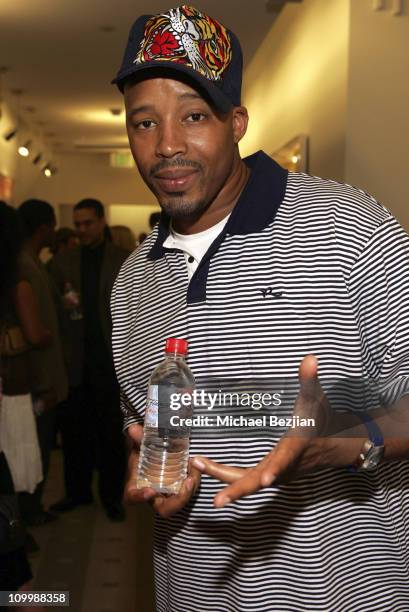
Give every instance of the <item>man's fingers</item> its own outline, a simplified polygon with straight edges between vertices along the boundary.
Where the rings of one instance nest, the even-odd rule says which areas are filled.
[[[233,483],[228,486],[215,496],[214,501],[215,508],[221,508],[230,503],[240,498],[253,493],[260,489],[262,485],[260,480],[261,472],[254,468],[246,470],[243,470],[244,474],[241,478],[236,479]]]
[[[304,380],[317,379],[318,375],[318,362],[316,358],[313,354],[307,354],[302,360],[299,367],[299,377]]]
[[[275,449],[266,457],[262,461],[257,467],[246,470],[241,470],[244,475],[236,480],[222,491],[215,496],[214,504],[218,509],[236,500],[269,486],[295,467],[299,460],[307,444],[306,440],[298,438],[286,438],[281,440]]]
[[[184,481],[178,494],[167,497],[159,496],[154,499],[152,505],[155,511],[159,513],[163,518],[167,518],[174,514],[187,504],[197,489],[200,483],[200,478],[201,476],[200,471],[191,466],[190,467],[188,476]]]
[[[131,504],[142,503],[151,501],[157,494],[155,490],[151,488],[145,487],[147,488],[137,489],[136,482],[127,484],[125,488],[124,499],[125,503]]]
[[[290,437],[286,438],[282,438],[273,451],[269,455],[266,462],[259,466],[261,467],[260,482],[262,487],[270,486],[273,482],[279,480],[287,473],[293,470],[296,466],[309,442],[304,438],[295,438]]]
[[[232,483],[241,478],[246,470],[239,468],[219,463],[203,457],[196,457],[191,460],[192,465],[202,473],[209,475],[225,483]]]
[[[318,362],[314,355],[310,354],[304,357],[299,367],[300,395],[306,399],[314,401],[316,398],[317,386],[319,385],[318,376]]]
[[[192,484],[192,494],[195,493],[198,488],[200,484],[201,477],[201,473],[199,469],[193,465],[192,460],[189,460],[188,473],[188,479],[190,479]],[[187,486],[189,487],[189,483]]]
[[[127,437],[139,447],[142,441],[143,435],[143,426],[138,424],[131,424],[126,430]]]

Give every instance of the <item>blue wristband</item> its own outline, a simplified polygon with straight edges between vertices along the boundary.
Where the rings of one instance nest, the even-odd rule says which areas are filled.
[[[373,419],[369,415],[369,414],[365,412],[359,413],[354,412],[355,415],[363,421],[366,428],[368,432],[370,441],[374,444],[375,447],[382,446],[384,445],[384,439],[381,431]]]

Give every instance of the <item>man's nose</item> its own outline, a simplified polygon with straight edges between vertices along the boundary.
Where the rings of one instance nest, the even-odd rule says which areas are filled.
[[[156,149],[156,153],[158,157],[167,158],[171,158],[176,156],[186,154],[186,148],[185,136],[183,128],[177,121],[169,121],[167,122],[163,122],[158,131],[158,137]]]

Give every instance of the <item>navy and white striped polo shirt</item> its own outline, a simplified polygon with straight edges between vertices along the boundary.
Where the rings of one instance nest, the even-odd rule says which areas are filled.
[[[409,374],[409,239],[390,212],[364,192],[353,187],[299,173],[287,173],[261,151],[243,161],[251,168],[250,178],[221,234],[212,244],[189,283],[183,252],[162,248],[169,230],[165,219],[123,265],[112,294],[113,346],[116,371],[121,387],[125,425],[143,421],[148,377],[162,357],[164,340],[172,336],[188,338],[190,348],[188,362],[197,380],[211,376],[223,378],[296,376],[301,359],[309,352],[318,356],[320,377],[370,377],[399,385]],[[155,571],[158,612],[271,612],[408,611],[409,605],[409,465],[407,460],[382,463],[376,472],[352,474],[345,469],[326,469],[281,486],[273,486],[216,511],[211,501],[224,484],[203,475],[200,491],[187,507],[168,520],[157,518],[155,530]],[[223,463],[244,467],[253,466],[267,454],[275,442],[270,439],[231,437],[200,438],[193,435],[190,455],[204,455]]]

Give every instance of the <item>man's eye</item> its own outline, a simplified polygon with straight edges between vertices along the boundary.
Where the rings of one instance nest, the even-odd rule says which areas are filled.
[[[193,113],[187,117],[187,121],[193,122],[197,122],[201,121],[206,118],[206,115],[202,113]]]
[[[151,120],[144,120],[139,122],[135,125],[136,129],[141,130],[145,130],[151,128],[154,124],[155,123]]]

